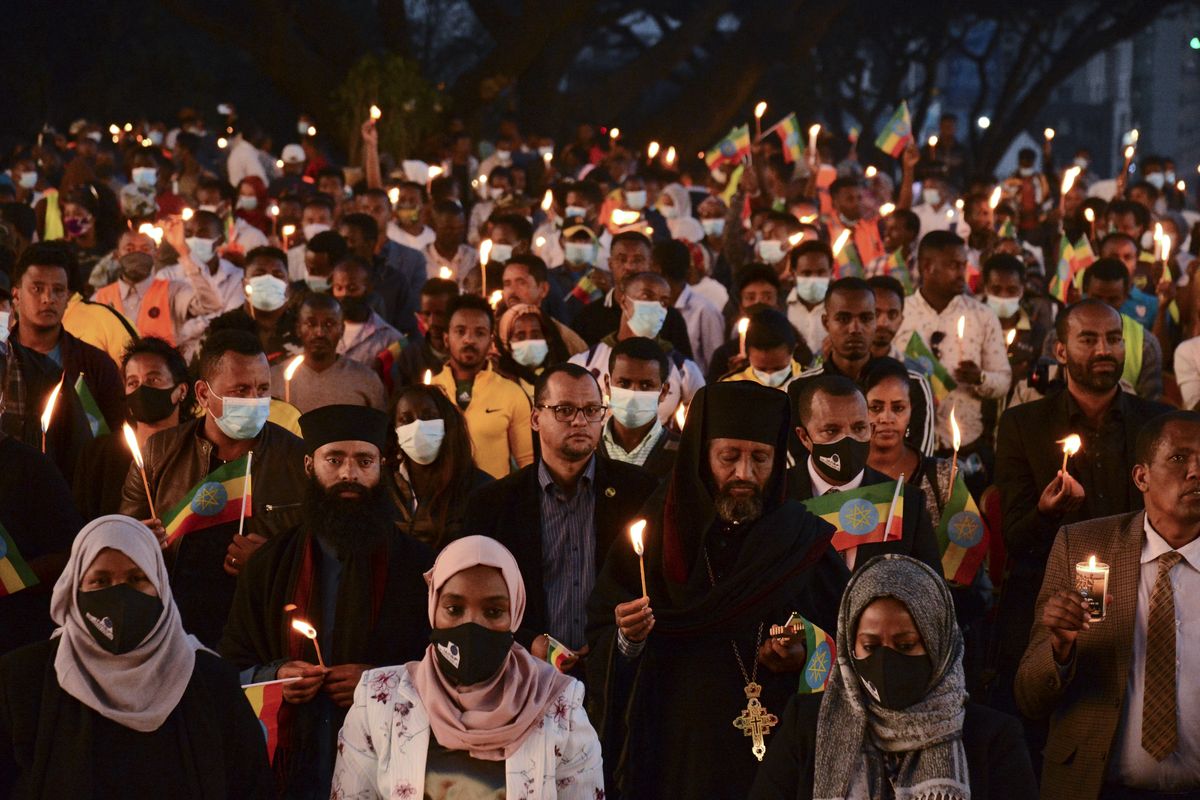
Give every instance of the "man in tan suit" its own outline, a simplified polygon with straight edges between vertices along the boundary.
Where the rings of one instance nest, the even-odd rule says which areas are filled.
[[[1037,603],[1037,620],[1018,672],[1015,689],[1020,710],[1031,718],[1051,718],[1050,737],[1045,751],[1041,797],[1113,800],[1200,797],[1200,662],[1200,413],[1180,411],[1153,418],[1138,434],[1132,480],[1144,498],[1145,511],[1082,522],[1061,528],[1055,540]],[[1103,619],[1089,618],[1087,602],[1076,589],[1076,566],[1092,556],[1111,567]]]

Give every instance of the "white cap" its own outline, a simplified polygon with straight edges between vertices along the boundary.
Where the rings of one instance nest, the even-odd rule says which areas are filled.
[[[303,148],[300,144],[292,143],[284,147],[281,154],[281,158],[285,163],[294,164],[306,162],[306,156]]]

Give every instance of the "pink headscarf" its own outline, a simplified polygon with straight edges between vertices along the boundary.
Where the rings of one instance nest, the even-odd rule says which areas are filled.
[[[440,745],[451,750],[467,750],[473,758],[496,761],[508,759],[537,727],[547,708],[569,685],[571,680],[548,663],[535,658],[521,645],[514,643],[502,668],[492,680],[468,687],[457,687],[449,683],[438,668],[433,646],[429,646],[423,660],[407,664],[407,669],[427,710],[433,734]],[[526,601],[524,584],[517,564],[511,553],[497,541],[483,536],[469,536],[450,543],[441,553],[425,577],[429,586],[428,615],[432,626],[441,588],[455,574],[478,565],[493,567],[500,571],[507,586],[510,600],[510,629],[515,632],[522,621]]]

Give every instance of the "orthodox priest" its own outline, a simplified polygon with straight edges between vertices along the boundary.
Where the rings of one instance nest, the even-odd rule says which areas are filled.
[[[303,462],[308,476],[302,525],[265,543],[241,572],[220,653],[243,670],[242,683],[298,678],[284,685],[279,742],[273,764],[282,794],[292,798],[328,798],[338,732],[363,672],[375,666],[419,660],[428,642],[427,590],[422,573],[433,565],[432,550],[397,530],[387,495],[380,482],[380,459],[388,427],[386,414],[366,407],[333,404],[310,411],[299,419],[308,453]],[[294,626],[315,628],[315,643]]]
[[[833,632],[838,602],[849,574],[830,546],[833,528],[784,495],[789,412],[786,394],[751,382],[725,382],[701,388],[690,407],[672,478],[647,504],[644,536],[647,597],[643,596],[637,555],[629,542],[613,545],[589,603],[589,686],[595,690],[590,713],[606,752],[606,785],[623,800],[669,796],[679,798],[745,798],[765,748],[770,746],[770,723],[798,690],[806,660],[803,637],[771,638],[771,626],[786,623],[794,612]]]

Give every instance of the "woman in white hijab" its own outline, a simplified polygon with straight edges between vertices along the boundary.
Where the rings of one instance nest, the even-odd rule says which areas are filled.
[[[67,565],[53,589],[50,612],[58,628],[49,640],[17,650],[0,659],[0,796],[73,798],[144,797],[198,798],[265,797],[274,794],[262,728],[240,688],[236,671],[183,630],[158,542],[148,528],[130,517],[111,515],[92,520],[75,538]]]
[[[661,189],[657,208],[666,220],[672,238],[697,243],[704,240],[705,234],[702,226],[692,213],[692,203],[688,189],[679,183],[671,183]]]

